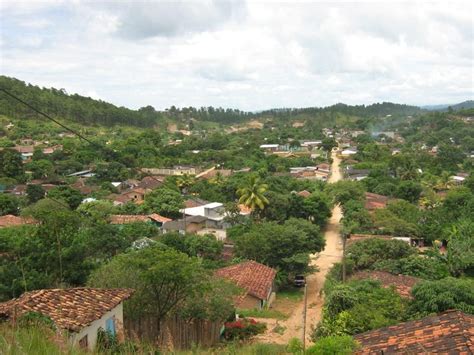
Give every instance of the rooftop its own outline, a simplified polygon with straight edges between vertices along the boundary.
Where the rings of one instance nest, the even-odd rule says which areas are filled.
[[[239,287],[244,288],[247,292],[249,294],[260,299],[267,299],[268,294],[271,289],[276,274],[276,270],[267,266],[254,261],[248,261],[218,269],[215,273],[217,276],[229,279],[236,283]]]
[[[69,289],[46,289],[27,292],[18,298],[0,304],[0,315],[9,318],[16,317],[28,312],[37,312],[49,317],[58,327],[76,332],[87,326],[95,320],[99,319],[106,313],[114,308],[132,295],[133,290],[129,289],[110,289],[88,288],[71,288]]]
[[[5,216],[0,216],[0,228],[4,227],[8,227],[24,225],[29,224],[34,224],[38,223],[37,221],[32,218],[28,217],[20,217],[12,215],[3,215]]]
[[[401,323],[396,325],[382,328],[363,333],[355,336],[355,340],[359,342],[362,349],[356,352],[358,354],[421,354],[419,353],[428,354],[436,353],[451,354],[474,354],[474,316],[455,310],[451,310],[435,315],[426,317],[418,320]]]

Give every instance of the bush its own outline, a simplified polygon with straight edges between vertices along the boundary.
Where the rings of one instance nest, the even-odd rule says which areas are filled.
[[[441,280],[433,281],[424,281],[415,285],[411,291],[413,298],[409,308],[412,315],[418,316],[422,316],[445,311],[451,309],[457,309],[470,314],[474,314],[474,280],[470,279],[457,279],[449,277]]]
[[[230,322],[225,323],[224,339],[229,340],[243,340],[248,339],[256,335],[264,333],[267,327],[265,323],[260,323],[250,318],[245,318]]]
[[[375,263],[382,260],[393,259],[398,259],[410,256],[416,253],[416,249],[412,247],[407,243],[403,241],[394,239],[389,240],[373,238],[373,239],[362,240],[350,245],[347,249],[347,254],[354,263],[355,269],[363,269],[370,268]]]
[[[437,259],[430,257],[425,257],[413,255],[408,257],[395,260],[381,260],[375,263],[372,267],[374,269],[388,272],[394,274],[400,274],[423,278],[423,279],[436,280],[450,276],[447,264]]]
[[[357,342],[350,336],[328,336],[330,337],[325,337],[318,340],[315,345],[312,346],[306,350],[306,354],[311,355],[317,355],[352,354],[358,347]]]

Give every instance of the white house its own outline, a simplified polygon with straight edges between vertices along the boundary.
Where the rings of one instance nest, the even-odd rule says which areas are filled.
[[[357,148],[349,148],[342,150],[341,153],[342,156],[345,157],[351,156],[357,154]]]
[[[70,343],[91,350],[95,348],[98,332],[100,330],[106,331],[115,336],[122,342],[124,338],[123,315],[123,301],[129,298],[134,291],[130,289],[111,289],[89,288],[54,289],[46,289],[27,292],[18,298],[0,304],[0,318],[8,319],[13,321],[27,313],[38,313],[51,319],[58,330],[67,331]]]

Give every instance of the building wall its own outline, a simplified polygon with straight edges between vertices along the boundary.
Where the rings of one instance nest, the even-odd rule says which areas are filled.
[[[253,296],[247,294],[245,297],[238,306],[238,308],[245,309],[261,309],[261,300]]]
[[[124,340],[123,319],[123,303],[121,303],[116,307],[108,312],[101,318],[93,322],[88,326],[84,328],[78,333],[73,333],[70,338],[70,340],[74,345],[78,344],[83,337],[87,335],[88,348],[92,350],[94,349],[97,341],[97,333],[99,328],[106,329],[106,322],[108,318],[114,317],[115,323],[116,334],[119,340]]]

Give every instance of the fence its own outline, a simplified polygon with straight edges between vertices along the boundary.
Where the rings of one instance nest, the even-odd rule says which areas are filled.
[[[199,320],[187,321],[177,317],[170,318],[161,322],[159,327],[156,318],[150,317],[144,317],[137,319],[124,319],[125,330],[128,338],[138,339],[153,343],[160,347],[164,347],[170,349],[189,349],[193,344],[197,344],[203,347],[209,347],[215,345],[219,340],[223,323],[204,320]]]

